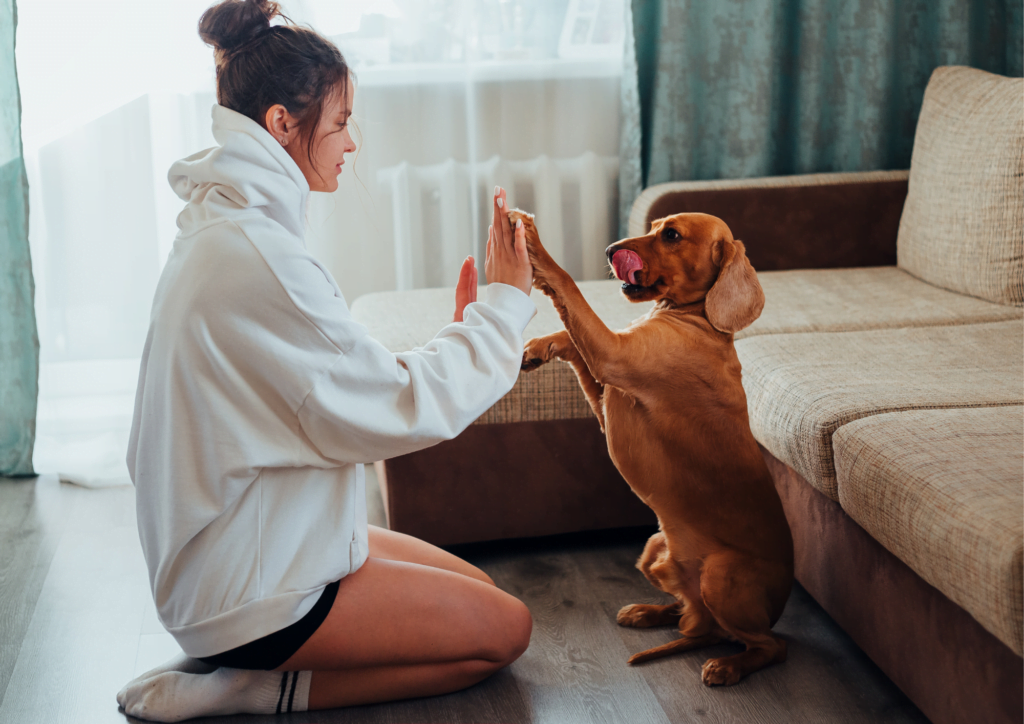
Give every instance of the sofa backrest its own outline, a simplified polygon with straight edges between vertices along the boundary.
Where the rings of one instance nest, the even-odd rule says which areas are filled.
[[[937,286],[1003,304],[1024,306],[1024,79],[1008,78],[968,67],[950,66],[936,68],[927,86],[914,140],[907,199],[902,213],[897,240],[897,264],[907,272]]]

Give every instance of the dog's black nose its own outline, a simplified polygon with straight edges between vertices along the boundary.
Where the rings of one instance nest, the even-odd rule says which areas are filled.
[[[617,249],[617,243],[608,246],[605,251],[607,259],[611,264],[611,259]]]

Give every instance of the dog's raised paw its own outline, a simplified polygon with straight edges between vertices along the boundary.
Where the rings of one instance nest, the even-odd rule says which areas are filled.
[[[742,678],[742,674],[738,667],[735,663],[728,662],[721,658],[717,659],[709,659],[704,665],[702,671],[702,682],[708,686],[728,686],[736,684]]]
[[[521,370],[526,371],[531,371],[541,366],[549,361],[553,356],[549,338],[533,338],[525,343],[523,357],[521,364]]]
[[[524,353],[523,359],[521,363],[521,370],[528,372],[535,370],[544,364],[545,360],[538,358],[529,356],[528,353]]]

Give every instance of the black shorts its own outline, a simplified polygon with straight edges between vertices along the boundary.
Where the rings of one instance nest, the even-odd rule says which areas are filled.
[[[222,653],[206,657],[198,657],[201,661],[220,667],[260,670],[273,670],[289,659],[312,635],[326,618],[333,604],[340,584],[340,580],[327,585],[313,607],[298,621],[282,629],[261,638]]]

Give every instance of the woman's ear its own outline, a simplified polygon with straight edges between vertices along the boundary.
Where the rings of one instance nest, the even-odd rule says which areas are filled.
[[[734,333],[750,325],[759,317],[764,305],[764,294],[755,272],[746,255],[743,243],[738,240],[731,241],[722,239],[714,244],[711,257],[717,261],[720,271],[715,283],[706,295],[705,309],[708,320],[717,330],[728,333]]]

